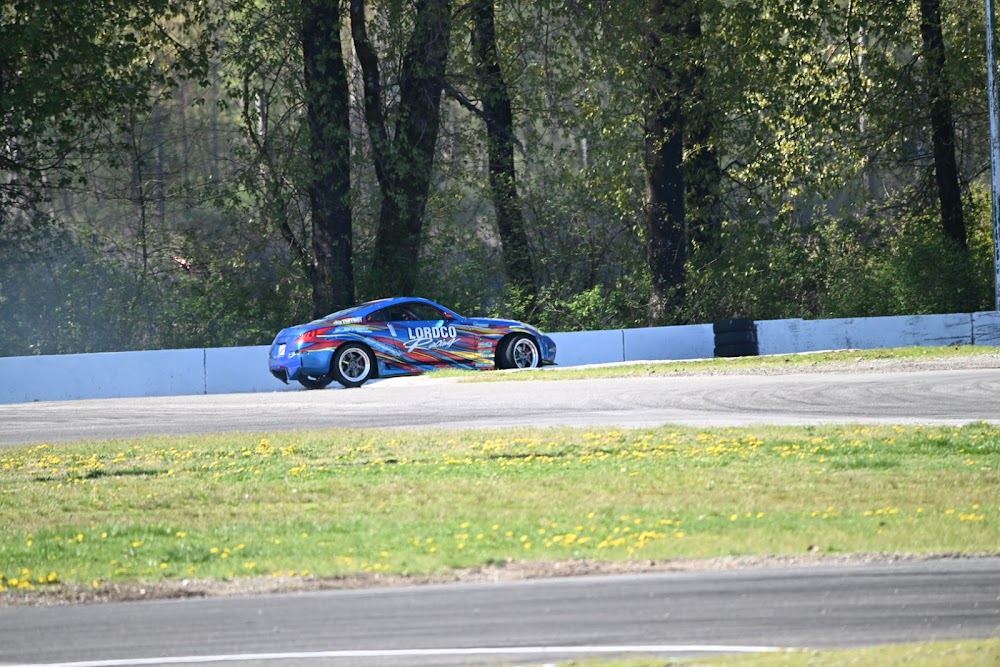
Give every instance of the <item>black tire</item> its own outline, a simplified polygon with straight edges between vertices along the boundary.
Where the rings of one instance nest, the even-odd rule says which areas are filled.
[[[333,380],[329,375],[316,377],[304,376],[298,378],[298,382],[305,388],[309,390],[317,390],[326,388]]]
[[[715,347],[714,352],[714,357],[735,357],[756,356],[760,353],[757,343],[740,343],[738,344],[724,345]]]
[[[497,355],[497,367],[501,369],[530,368],[537,368],[541,362],[541,355],[537,342],[530,336],[519,334],[506,339],[500,344]]]
[[[338,347],[331,364],[331,374],[336,381],[345,387],[350,388],[359,387],[370,379],[377,376],[377,369],[374,356],[368,347],[360,343],[348,342]]]
[[[736,345],[750,343],[754,344],[758,343],[756,332],[752,331],[748,332],[733,332],[716,334],[714,341],[716,347],[720,347],[732,345]]]
[[[748,332],[755,331],[755,320],[747,318],[740,318],[718,321],[713,324],[713,333],[718,334],[734,332]]]

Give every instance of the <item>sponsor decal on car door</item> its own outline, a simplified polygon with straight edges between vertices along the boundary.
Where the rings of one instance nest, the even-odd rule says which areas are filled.
[[[416,349],[430,350],[435,349],[450,349],[458,340],[458,331],[456,327],[448,324],[444,321],[434,322],[417,322],[407,323],[406,330],[406,339],[405,346],[408,353],[412,353]]]

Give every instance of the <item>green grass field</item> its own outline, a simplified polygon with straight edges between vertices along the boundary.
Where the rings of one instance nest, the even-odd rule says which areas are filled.
[[[563,663],[564,667],[807,667],[994,667],[1000,663],[1000,639],[993,640],[932,642],[842,650],[809,650],[747,655],[738,655],[670,661],[645,659],[578,661]]]
[[[460,433],[343,431],[160,438],[6,448],[0,451],[0,587],[27,590],[69,582],[100,586],[111,582],[252,576],[334,576],[368,572],[419,574],[514,560],[593,559],[603,560],[700,558],[731,555],[877,552],[997,554],[1000,541],[1000,427],[981,424],[959,428],[847,426],[814,428],[532,430]]]

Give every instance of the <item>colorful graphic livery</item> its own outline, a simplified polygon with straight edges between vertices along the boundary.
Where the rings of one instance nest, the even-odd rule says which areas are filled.
[[[532,326],[515,321],[483,318],[466,318],[438,304],[422,298],[402,297],[372,301],[334,313],[320,320],[282,330],[271,345],[268,365],[272,374],[284,382],[297,381],[308,389],[322,389],[335,380],[346,387],[357,387],[371,379],[417,374],[445,367],[472,369],[532,368],[555,362],[556,343]]]

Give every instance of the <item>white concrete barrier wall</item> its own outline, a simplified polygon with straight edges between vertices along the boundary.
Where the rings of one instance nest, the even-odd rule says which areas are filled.
[[[224,393],[241,393],[279,391],[302,388],[298,382],[286,384],[274,377],[268,369],[268,357],[269,345],[226,348],[210,348],[205,350],[205,393],[211,394]]]
[[[992,311],[976,313],[972,315],[973,342],[975,345],[990,346],[1000,346],[1000,312]]]
[[[58,355],[0,358],[0,403],[150,396],[279,391],[299,389],[297,382],[285,385],[269,374],[267,367],[267,346]],[[1000,346],[1000,311],[983,313],[816,320],[791,319],[756,322],[760,354],[776,354],[838,349],[869,349],[912,346],[983,345]],[[557,344],[557,362],[561,367],[627,361],[710,358],[714,353],[714,337],[711,324],[550,334]]]
[[[557,345],[556,363],[561,366],[575,366],[600,363],[620,362],[625,361],[622,330],[605,330],[599,331],[554,333],[549,335]]]
[[[64,400],[198,394],[206,392],[205,349],[142,351],[0,358],[0,403],[14,403],[47,400]]]
[[[714,352],[714,338],[711,324],[665,327],[641,328],[623,330],[624,346],[624,360],[629,361],[654,360],[678,360],[708,358],[712,357]]]
[[[946,314],[938,315],[812,320],[795,319],[762,321],[756,323],[760,355],[842,349],[874,349],[896,347],[966,345],[973,344],[972,314]]]

